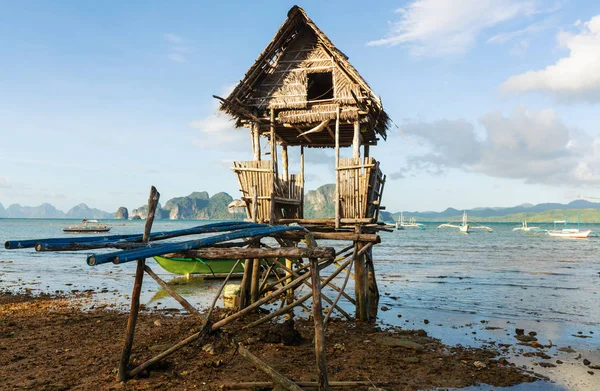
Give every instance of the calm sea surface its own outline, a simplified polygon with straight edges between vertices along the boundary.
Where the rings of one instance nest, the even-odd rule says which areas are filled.
[[[389,310],[379,312],[383,322],[410,328],[424,328],[431,334],[451,343],[473,344],[510,337],[516,326],[545,332],[543,337],[563,344],[598,350],[600,330],[600,239],[581,240],[554,238],[543,235],[532,235],[511,231],[517,224],[490,224],[494,233],[480,232],[465,235],[451,229],[437,230],[437,224],[426,224],[426,230],[411,229],[382,234],[382,243],[375,246],[374,254],[381,297],[380,305]],[[31,249],[6,251],[3,247],[0,251],[0,287],[17,292],[27,288],[34,292],[79,291],[90,289],[103,293],[96,298],[115,304],[128,304],[136,263],[90,267],[85,262],[86,252],[36,252]],[[74,220],[0,219],[0,241],[68,236],[60,228],[80,222]],[[220,282],[176,276],[163,271],[152,260],[147,263],[180,293],[199,305],[205,305],[210,302]],[[142,303],[155,308],[178,307],[151,279],[145,279]],[[144,221],[104,221],[112,227],[111,234],[142,233]],[[174,230],[203,224],[207,221],[155,221],[153,231]],[[585,226],[600,232],[600,225],[589,224]],[[323,241],[319,245],[334,245]],[[591,338],[578,338],[583,334]]]

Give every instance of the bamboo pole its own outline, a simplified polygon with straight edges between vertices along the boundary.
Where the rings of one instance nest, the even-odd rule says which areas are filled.
[[[349,278],[352,273],[351,272],[353,264],[354,263],[350,263],[348,270],[346,272],[346,276],[343,284],[341,288],[332,305],[332,308],[336,306],[342,295],[347,285]],[[330,311],[326,316],[323,322],[325,326],[328,322],[331,316],[332,311]],[[354,303],[356,306],[356,301]]]
[[[253,160],[256,161],[260,161],[261,159],[260,135],[259,130],[260,124],[255,122],[254,121],[252,126],[253,128],[252,134],[253,142]]]
[[[339,104],[336,108],[336,113],[335,136],[335,156],[336,178],[335,201],[335,228],[338,229],[340,228],[340,175],[339,171],[340,155],[340,116],[340,109]]]
[[[233,314],[228,317],[217,322],[212,326],[212,330],[215,330],[224,326],[244,316],[251,311],[272,300],[276,298],[289,289],[294,288],[310,277],[311,273],[309,272],[299,278],[294,280],[290,283],[285,285],[269,295],[263,298],[243,309]],[[324,267],[328,266],[331,262],[325,261],[319,266]]]
[[[360,158],[360,123],[358,119],[354,122],[353,144],[353,158]]]
[[[139,313],[140,297],[145,265],[145,259],[137,260],[137,266],[131,300],[131,307],[127,325],[125,341],[122,353],[118,373],[119,381],[126,381],[128,377],[127,371],[127,367],[129,363],[133,342],[138,313]],[[150,192],[148,203],[148,214],[145,225],[142,241],[148,242],[160,195],[156,188],[152,186]]]
[[[289,182],[288,160],[288,146],[283,144],[282,149],[282,173],[283,177],[286,182]]]
[[[256,356],[252,354],[245,348],[240,344],[238,346],[238,351],[241,356],[245,358],[251,362],[259,369],[264,372],[272,378],[280,385],[284,388],[288,390],[295,391],[303,391],[298,385],[282,375]]]
[[[238,260],[228,274],[214,297],[207,315],[203,315],[193,307],[183,298],[169,288],[164,281],[154,274],[156,276],[155,280],[163,287],[168,288],[166,292],[170,293],[175,299],[178,295],[188,306],[192,308],[191,313],[201,320],[204,325],[203,329],[199,332],[194,334],[186,339],[166,350],[135,368],[129,372],[129,376],[132,377],[173,353],[173,352],[208,333],[209,322],[217,301],[222,291],[229,280],[240,261]]]
[[[278,261],[274,260],[277,264],[287,272],[296,277],[299,277],[300,275]],[[351,320],[352,319],[350,315],[346,313],[343,309],[337,306],[335,306],[331,308],[335,308],[337,310],[349,320]],[[322,298],[330,304],[330,306],[334,302],[326,296],[322,294]],[[287,301],[288,305],[289,304],[293,302],[293,294]],[[304,284],[310,287],[312,287],[311,283],[304,281]],[[331,286],[333,285],[330,281],[329,285]],[[290,318],[286,316],[286,320]]]
[[[189,302],[170,287],[169,287],[167,283],[154,273],[152,269],[147,265],[144,266],[144,271],[154,279],[161,287],[187,310],[191,313],[198,316],[200,315],[200,312],[189,303]]]
[[[215,259],[235,259],[258,258],[286,258],[295,259],[308,257],[325,258],[335,257],[335,249],[332,247],[319,247],[311,249],[304,247],[259,248],[255,247],[241,248],[224,248],[210,247],[178,253],[165,254],[165,256],[170,257],[172,256],[184,258],[199,258],[208,260]]]
[[[312,296],[312,292],[307,294],[306,294],[295,301],[291,304],[285,306],[248,325],[244,326],[244,329],[250,328],[261,324],[269,320],[278,316],[287,313],[291,309],[296,306],[300,305]],[[327,278],[324,282],[325,285],[330,281],[334,279],[338,274],[354,260],[354,257],[346,261]]]
[[[301,189],[300,200],[301,198],[300,211],[298,217],[303,219],[304,215],[304,200],[305,178],[305,166],[304,147],[302,144],[300,147],[300,167],[301,185]]]
[[[258,187],[255,185],[253,189],[252,200],[252,221],[255,223],[259,222],[258,221]]]
[[[321,280],[320,280],[318,263],[317,259],[311,257],[310,262],[311,266],[312,294],[313,299],[312,304],[312,308],[315,331],[315,351],[317,367],[319,390],[329,390],[326,360],[326,343],[324,331],[323,318],[321,300]]]

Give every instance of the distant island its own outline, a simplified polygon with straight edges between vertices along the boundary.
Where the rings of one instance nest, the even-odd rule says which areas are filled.
[[[566,218],[575,222],[579,213],[583,222],[600,222],[600,202],[596,203],[584,200],[576,200],[566,204],[555,203],[525,204],[512,207],[490,207],[470,209],[466,210],[470,220],[482,222],[519,222],[525,220],[532,223],[551,222]],[[220,192],[211,196],[205,190],[182,197],[176,197],[169,200],[163,206],[159,204],[156,219],[185,220],[240,220],[245,218],[245,213],[232,213],[227,206],[235,199],[226,192]],[[148,211],[146,204],[130,211],[124,205],[112,213],[89,207],[83,203],[75,206],[65,213],[48,203],[33,207],[14,204],[5,209],[0,202],[0,218],[65,218],[78,219],[86,217],[90,219],[146,219]],[[305,218],[333,218],[335,213],[335,184],[327,184],[305,193],[305,205],[304,210]],[[415,212],[403,211],[405,219],[413,217],[421,222],[459,220],[464,210],[448,208],[441,212]],[[380,211],[380,220],[392,223],[399,219],[401,212]],[[385,205],[386,196],[383,200]]]

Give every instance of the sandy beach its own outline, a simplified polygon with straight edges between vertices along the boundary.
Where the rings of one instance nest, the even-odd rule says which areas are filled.
[[[267,387],[242,387],[249,382],[268,383],[271,379],[240,356],[217,335],[213,335],[176,353],[141,376],[126,383],[118,382],[116,374],[127,317],[126,313],[116,310],[106,303],[98,304],[94,292],[84,292],[63,297],[37,296],[4,292],[0,297],[0,375],[4,380],[4,389],[66,390],[71,389],[115,390],[120,389],[210,390],[227,389],[271,389]],[[327,327],[327,355],[330,380],[371,382],[386,390],[411,390],[459,388],[487,384],[484,389],[513,386],[518,390],[537,389],[593,390],[599,371],[600,357],[590,352],[579,352],[567,347],[549,346],[542,336],[518,330],[513,344],[489,342],[486,348],[469,348],[445,345],[430,336],[423,330],[403,330],[397,327],[386,328],[371,324],[362,324],[334,321]],[[246,320],[235,323],[224,331],[283,374],[297,381],[315,381],[312,321],[298,319],[295,323],[296,334],[290,339],[285,327],[264,325],[256,329],[240,331],[241,326],[251,320],[252,316]],[[132,361],[138,364],[198,330],[197,320],[173,308],[160,311],[144,311],[139,318]],[[367,385],[337,388],[344,389],[370,389]],[[554,385],[544,381],[547,377],[562,380]],[[221,310],[215,317],[223,316],[225,312]]]

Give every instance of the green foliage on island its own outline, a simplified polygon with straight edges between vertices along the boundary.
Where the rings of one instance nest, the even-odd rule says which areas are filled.
[[[335,184],[328,184],[320,187],[315,190],[309,191],[305,194],[304,203],[304,218],[331,218],[335,217]]]
[[[159,206],[157,209],[156,218],[162,219],[181,220],[239,220],[244,218],[246,214],[238,213],[229,213],[228,205],[233,199],[230,195],[224,192],[217,193],[211,197],[207,192],[194,192],[185,197],[178,197],[168,200],[164,207]],[[131,211],[131,217],[146,218],[148,211],[147,206],[145,205]]]

